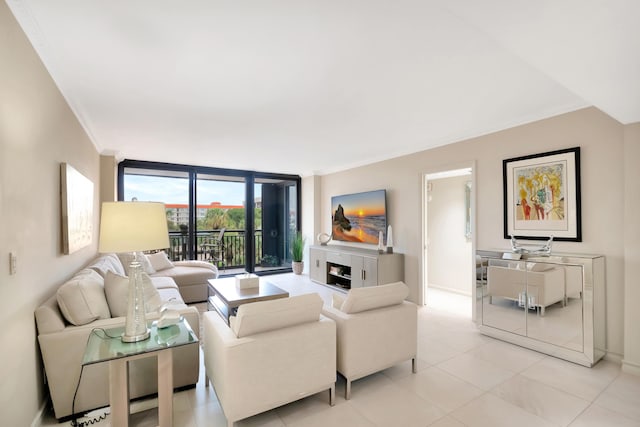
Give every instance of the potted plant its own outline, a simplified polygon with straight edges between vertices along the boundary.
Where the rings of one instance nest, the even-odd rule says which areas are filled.
[[[302,274],[304,267],[303,259],[303,255],[305,240],[300,232],[297,232],[293,238],[291,247],[292,257],[292,268],[294,273],[298,275]]]

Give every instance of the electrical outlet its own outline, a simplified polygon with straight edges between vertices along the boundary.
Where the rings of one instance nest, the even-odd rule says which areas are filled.
[[[17,271],[17,255],[13,252],[12,251],[9,255],[10,267],[10,275],[15,275]]]

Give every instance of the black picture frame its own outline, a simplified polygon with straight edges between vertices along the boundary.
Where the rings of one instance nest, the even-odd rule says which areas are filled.
[[[512,236],[518,239],[546,240],[552,235],[554,241],[582,242],[581,215],[580,154],[580,146],[518,157],[503,160],[504,239],[508,239]]]

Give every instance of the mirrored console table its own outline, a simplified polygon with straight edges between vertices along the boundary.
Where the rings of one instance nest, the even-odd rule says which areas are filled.
[[[605,355],[605,257],[598,255],[553,253],[549,255],[524,254],[520,256],[509,251],[493,250],[478,250],[476,255],[476,311],[478,328],[484,334],[576,363],[590,367]]]

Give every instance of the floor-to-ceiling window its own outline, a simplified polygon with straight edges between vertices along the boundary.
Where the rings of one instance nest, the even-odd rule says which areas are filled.
[[[291,267],[290,242],[300,223],[299,195],[301,179],[297,176],[138,161],[126,160],[119,165],[118,184],[120,200],[160,201],[166,204],[171,247],[167,249],[172,260],[193,259],[203,260],[217,265],[222,274],[235,274],[241,271],[262,273],[283,271]]]

